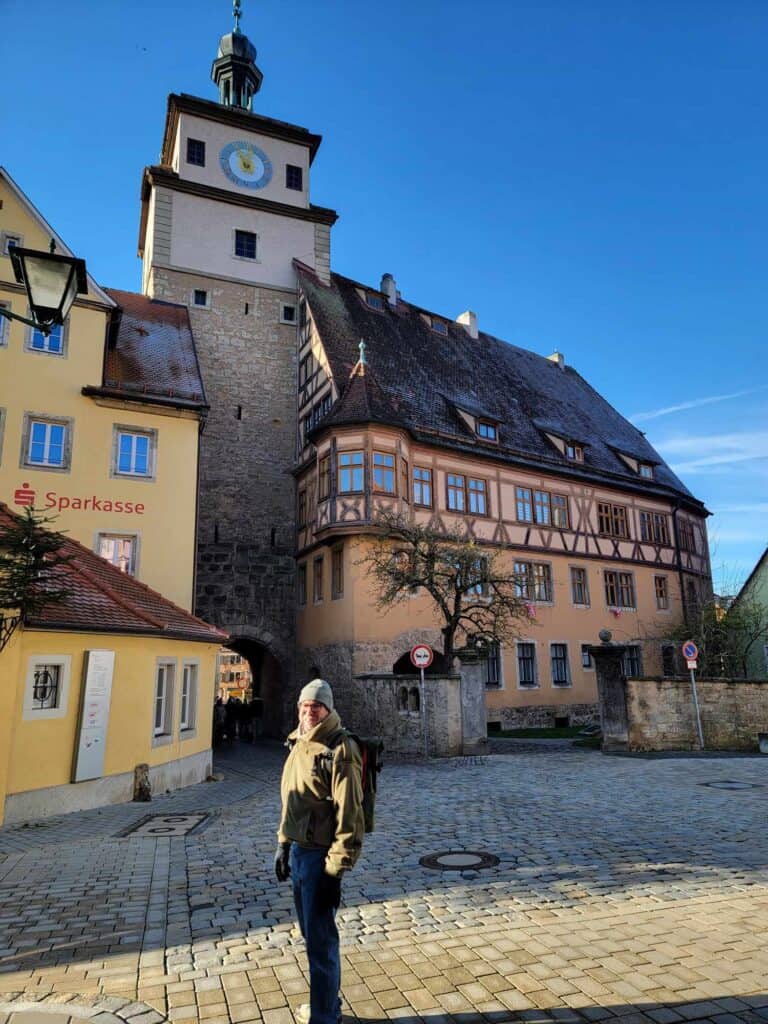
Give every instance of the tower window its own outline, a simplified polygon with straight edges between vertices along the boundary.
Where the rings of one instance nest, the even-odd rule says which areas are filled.
[[[209,299],[207,290],[201,289],[193,289],[193,305],[197,307],[208,308],[209,306]]]
[[[257,237],[255,233],[237,229],[235,232],[235,255],[241,258],[255,260],[257,257]]]
[[[301,191],[303,190],[303,171],[301,167],[290,164],[286,166],[286,188]]]
[[[189,138],[187,140],[187,163],[198,166],[205,166],[205,141]]]
[[[296,306],[292,304],[281,303],[280,323],[294,325],[296,324]]]

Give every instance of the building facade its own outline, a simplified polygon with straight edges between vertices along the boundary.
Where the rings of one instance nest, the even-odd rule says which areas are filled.
[[[108,292],[89,278],[87,295],[78,297],[65,324],[47,336],[21,323],[0,318],[0,498],[16,509],[32,505],[53,520],[51,524],[188,610],[192,608],[199,434],[206,407],[186,306],[176,306],[126,292]],[[0,168],[0,301],[19,315],[27,315],[25,290],[14,282],[8,251],[12,244],[46,251],[52,238],[59,253],[72,253],[5,171]]]
[[[597,394],[558,353],[547,359],[482,333],[473,313],[452,321],[402,300],[390,274],[374,289],[334,274],[330,286],[299,264],[300,349],[297,406],[302,432],[297,478],[299,650],[306,666],[317,665],[354,695],[356,676],[395,669],[415,642],[427,640],[440,650],[440,623],[430,599],[420,592],[381,615],[363,561],[379,510],[395,511],[409,521],[460,530],[484,548],[499,551],[525,609],[517,637],[501,650],[492,648],[486,667],[488,721],[503,726],[577,723],[595,716],[596,678],[588,650],[604,627],[628,647],[627,674],[661,674],[673,646],[664,639],[690,608],[709,595],[711,589],[705,509],[673,474],[642,434]]]

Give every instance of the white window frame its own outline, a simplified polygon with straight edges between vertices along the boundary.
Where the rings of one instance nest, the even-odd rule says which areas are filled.
[[[0,348],[7,347],[10,333],[11,321],[4,316],[0,316]],[[12,310],[12,303],[7,300],[0,300],[0,308],[10,311]]]
[[[152,694],[151,717],[152,743],[153,747],[165,745],[171,742],[173,738],[174,706],[177,660],[174,658],[158,657],[155,662],[154,683]],[[161,669],[164,669],[164,689],[162,711],[162,722],[157,726],[158,693]]]
[[[101,530],[96,533],[94,543],[93,549],[96,554],[105,559],[109,564],[116,565],[116,564],[101,554],[101,539],[130,540],[132,543],[131,567],[126,574],[135,578],[138,573],[140,538],[140,533],[132,531]]]
[[[188,304],[191,309],[200,310],[211,310],[211,293],[210,289],[202,288],[191,288],[189,294],[189,300]],[[195,292],[205,292],[206,300],[204,304],[198,304],[195,300]]]
[[[126,424],[113,424],[113,432],[112,453],[110,471],[110,477],[114,478],[149,481],[154,481],[156,477],[158,438],[158,430],[151,428],[144,428]],[[149,438],[149,447],[148,470],[147,474],[122,471],[119,470],[120,437],[127,434]]]
[[[61,473],[69,473],[71,465],[74,421],[71,417],[59,417],[31,412],[24,412],[20,459],[20,467],[25,469]],[[51,464],[32,462],[29,458],[32,434],[32,427],[34,423],[42,423],[52,426],[60,426],[64,428],[63,462],[59,464]]]
[[[279,323],[295,327],[298,325],[298,307],[296,303],[290,303],[280,302],[280,314]],[[285,313],[286,308],[290,308],[294,310],[294,315],[293,319],[286,318]]]
[[[233,259],[247,262],[251,264],[260,264],[260,254],[261,240],[259,234],[255,231],[248,228],[238,227],[232,227],[232,239],[231,254]],[[255,240],[255,256],[253,257],[239,255],[236,250],[237,242],[237,232],[254,236]]]
[[[4,256],[9,258],[9,241],[13,240],[16,246],[20,248],[24,248],[24,236],[15,232],[9,232],[4,230],[0,232],[0,253]]]
[[[42,335],[45,347],[50,344],[50,334],[45,336],[35,328],[31,326],[27,326],[25,334],[25,351],[38,355],[56,358],[67,358],[68,354],[69,330],[69,317],[67,317],[61,327],[61,347],[60,351],[51,350],[47,347],[40,348],[34,347],[32,343],[35,334],[39,333]],[[31,317],[31,312],[28,311],[27,315]]]
[[[63,718],[67,713],[70,687],[71,669],[71,655],[45,654],[33,654],[28,657],[23,701],[22,720],[29,721]],[[35,667],[42,664],[49,665],[57,665],[61,667],[59,690],[59,702],[56,708],[38,709],[34,708],[34,701],[33,694]]]
[[[591,672],[595,670],[594,658],[589,652],[584,649],[594,645],[591,644],[585,644],[581,643],[580,647],[581,667],[584,672]],[[584,659],[584,655],[586,652],[589,659],[589,663],[585,665]]]
[[[572,687],[573,683],[570,661],[570,655],[568,642],[555,640],[549,642],[550,664],[550,677],[553,688],[560,689],[564,689]],[[553,646],[560,646],[565,648],[566,682],[556,682],[552,671],[553,665]]]
[[[530,691],[540,689],[540,675],[538,661],[538,654],[536,641],[528,638],[520,638],[515,641],[515,667],[517,690]],[[521,682],[520,677],[520,667],[518,649],[521,644],[528,644],[533,647],[534,655],[534,683],[530,684]]]
[[[190,739],[197,735],[197,716],[199,691],[200,663],[199,659],[183,659],[181,667],[181,673],[179,689],[179,729],[181,740]],[[186,720],[185,717],[185,702],[186,704]],[[187,688],[188,676],[190,681]]]

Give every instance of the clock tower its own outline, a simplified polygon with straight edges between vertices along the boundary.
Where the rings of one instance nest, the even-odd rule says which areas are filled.
[[[183,95],[170,94],[159,164],[144,169],[139,254],[143,261],[142,291],[154,298],[188,306],[210,412],[201,437],[195,612],[231,633],[234,649],[249,658],[257,690],[264,700],[265,731],[279,733],[281,707],[294,688],[295,501],[293,476],[298,436],[296,401],[298,305],[293,259],[313,267],[321,281],[330,281],[330,231],[337,214],[310,202],[310,170],[322,138],[302,127],[267,117],[252,109],[262,81],[254,46],[240,30],[240,1],[235,0],[235,29],[221,38],[211,72],[219,102]]]

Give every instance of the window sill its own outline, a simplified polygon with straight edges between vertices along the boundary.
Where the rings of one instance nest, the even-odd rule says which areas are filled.
[[[173,733],[163,733],[161,734],[153,735],[152,742],[152,748],[170,745],[173,740]]]
[[[572,607],[576,609],[586,610],[590,610],[591,606],[590,604],[572,602]]]
[[[180,741],[183,742],[197,738],[197,730],[196,726],[186,729],[182,729],[180,732]]]
[[[38,464],[33,463],[23,462],[20,467],[26,470],[33,470],[60,473],[70,473],[70,465],[61,466]]]
[[[67,354],[66,350],[58,352],[35,348],[28,346],[25,351],[33,354],[58,358],[66,358]]]
[[[537,683],[533,684],[526,684],[518,683],[518,689],[525,691],[531,691],[540,689],[540,684]]]
[[[150,482],[155,482],[157,476],[148,474],[136,474],[118,471],[113,469],[110,474],[110,478],[117,479]]]

